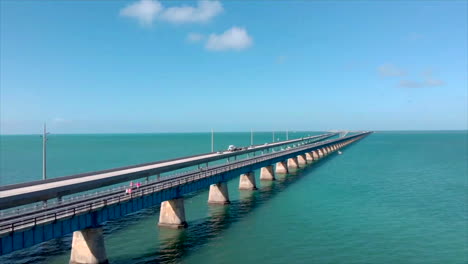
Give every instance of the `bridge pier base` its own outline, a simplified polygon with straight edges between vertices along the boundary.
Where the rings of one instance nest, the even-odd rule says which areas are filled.
[[[297,158],[298,163],[298,167],[301,168],[305,167],[307,164],[306,158],[305,155],[298,155]]]
[[[260,180],[275,180],[275,176],[274,174],[273,167],[271,164],[270,166],[262,167],[261,169]]]
[[[222,182],[220,183],[210,185],[208,203],[213,204],[230,204],[228,190],[226,182]]]
[[[275,167],[275,172],[278,174],[287,174],[288,172],[287,166],[284,161],[280,161],[282,162],[277,162]]]
[[[322,152],[324,156],[327,156],[328,155],[328,151],[327,148],[323,147],[325,148],[322,148]]]
[[[239,188],[241,190],[255,190],[257,189],[255,181],[255,174],[253,171],[241,175],[240,177]]]
[[[312,154],[311,153],[307,153],[305,154],[307,163],[313,163],[313,159],[314,161]]]
[[[108,262],[104,241],[102,227],[98,227],[96,228],[89,228],[73,232],[72,248],[69,264],[107,264]]]
[[[317,161],[319,158],[318,152],[315,150],[311,152],[312,156],[314,161]]]
[[[318,149],[317,152],[319,156],[319,160],[320,159],[324,157],[324,153],[323,153],[322,149]]]
[[[159,222],[158,225],[161,227],[165,227],[169,228],[178,229],[186,227],[187,225],[185,218],[185,213],[184,202],[183,198],[176,198],[176,199],[165,201],[161,203]]]
[[[293,170],[298,170],[296,169],[300,166],[298,166],[298,162],[297,157],[292,157],[294,158],[289,158],[287,161],[287,163],[288,171]]]

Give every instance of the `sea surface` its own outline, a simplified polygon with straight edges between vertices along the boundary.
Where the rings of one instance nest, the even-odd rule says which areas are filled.
[[[111,264],[138,263],[343,263],[468,263],[468,131],[432,132],[416,131],[411,132],[377,132],[343,149],[341,156],[335,153],[295,174],[282,176],[275,182],[260,182],[256,172],[258,191],[238,191],[238,178],[228,182],[231,205],[225,206],[207,205],[208,190],[186,197],[185,204],[188,228],[184,230],[158,229],[159,207],[151,208],[105,224],[104,229],[107,254]],[[48,143],[48,178],[208,152],[211,148],[209,133],[143,134],[50,135]],[[42,179],[41,139],[38,135],[0,136],[0,184],[4,185]],[[71,235],[0,257],[0,263],[69,263]],[[230,144],[245,146],[250,144],[250,133],[215,133],[215,150],[225,149]],[[272,133],[254,133],[254,144],[272,142]],[[319,132],[289,132],[289,138],[298,138]],[[285,140],[285,133],[276,133],[275,138]]]

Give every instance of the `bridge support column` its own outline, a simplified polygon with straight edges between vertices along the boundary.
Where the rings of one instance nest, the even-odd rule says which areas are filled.
[[[159,222],[158,224],[160,227],[164,227],[176,229],[183,228],[187,226],[185,218],[185,213],[184,202],[183,198],[176,198],[176,199],[165,201],[161,203]]]
[[[322,154],[321,149],[317,149],[316,152],[320,160],[323,156],[323,152]]]
[[[289,158],[287,161],[287,163],[288,171],[292,170],[296,170],[299,166],[298,167],[298,162],[297,157],[292,157],[294,158]]]
[[[72,245],[72,249],[69,264],[99,264],[108,263],[108,261],[104,241],[102,227],[97,227],[95,228],[89,228],[74,232],[73,235]]]
[[[271,164],[270,166],[262,167],[261,169],[260,180],[275,180],[275,177],[273,167]]]
[[[287,174],[288,172],[287,166],[284,161],[282,162],[278,162],[276,163],[276,167],[275,172],[278,174]]]
[[[210,185],[208,203],[215,204],[230,204],[228,190],[226,182],[222,182],[220,183]]]
[[[316,161],[320,158],[319,157],[318,151],[315,150],[311,152],[312,154],[313,160]]]
[[[314,159],[313,158],[312,153],[307,153],[305,154],[307,163],[312,163]]]
[[[298,155],[297,158],[298,163],[298,167],[302,168],[306,166],[307,164],[306,158],[305,155]]]
[[[323,149],[322,147],[322,151],[324,155],[324,156],[328,155],[328,150],[325,146]]]
[[[245,174],[243,174],[240,176],[239,189],[242,190],[256,190],[255,178],[255,174],[253,171]]]

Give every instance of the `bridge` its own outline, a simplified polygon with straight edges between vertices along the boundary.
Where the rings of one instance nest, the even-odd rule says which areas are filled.
[[[217,204],[230,204],[229,195],[226,182],[240,175],[239,190],[256,190],[254,170],[260,169],[260,180],[275,181],[275,174],[284,174],[304,167],[370,134],[372,132],[360,132],[349,136],[333,139],[338,133],[331,133],[310,137],[254,146],[231,152],[217,152],[108,170],[62,177],[46,180],[11,185],[0,187],[0,209],[17,208],[21,209],[0,215],[0,255],[2,255],[72,233],[73,239],[70,263],[107,263],[107,259],[102,232],[102,226],[106,221],[119,218],[142,209],[160,204],[160,215],[158,225],[164,228],[186,228],[184,202],[183,195],[209,188],[208,203]],[[138,179],[146,179],[141,186],[132,188],[130,193],[125,192],[126,186],[112,188],[83,196],[72,196],[75,194]],[[162,173],[190,167],[196,167],[190,171],[165,177],[158,177]],[[208,165],[221,160],[226,160],[226,163]],[[148,176],[159,175],[155,180],[149,180]],[[56,200],[43,205],[42,202],[51,199]]]

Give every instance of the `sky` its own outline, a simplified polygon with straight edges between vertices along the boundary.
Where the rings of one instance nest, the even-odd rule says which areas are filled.
[[[325,130],[336,129],[359,130],[455,130],[468,128],[468,56],[467,1],[223,1],[23,1],[2,0],[0,4],[0,134],[39,134],[45,121],[51,133],[134,133],[219,131]]]

